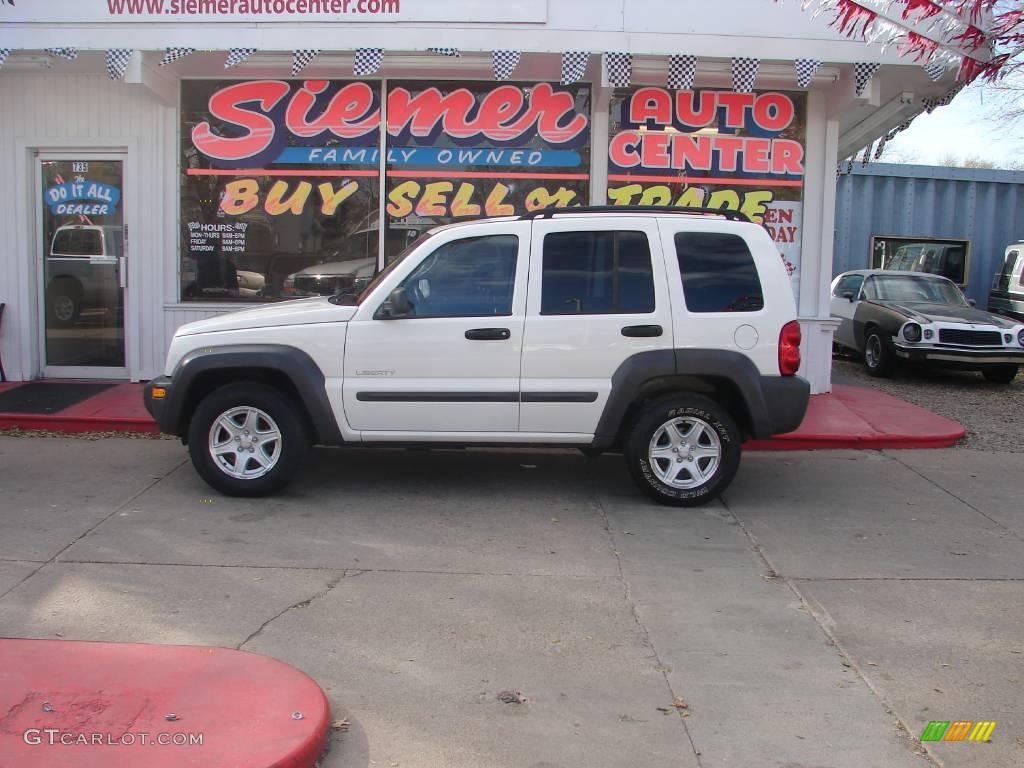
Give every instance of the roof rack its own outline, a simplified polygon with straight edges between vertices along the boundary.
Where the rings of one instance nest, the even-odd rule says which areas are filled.
[[[732,210],[706,207],[671,207],[649,206],[580,206],[564,208],[549,208],[530,212],[520,216],[518,220],[532,220],[552,218],[556,215],[569,215],[599,213],[645,213],[691,215],[711,215],[720,216],[732,221],[751,222],[750,218],[741,212]]]

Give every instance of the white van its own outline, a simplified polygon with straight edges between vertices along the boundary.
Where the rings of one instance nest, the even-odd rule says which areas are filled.
[[[994,276],[988,303],[988,311],[1020,320],[1024,320],[1024,241],[1007,247],[1001,268]]]

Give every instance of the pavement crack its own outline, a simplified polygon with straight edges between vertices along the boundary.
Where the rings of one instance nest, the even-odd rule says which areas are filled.
[[[253,632],[235,647],[240,650],[246,645],[257,637],[261,635],[268,626],[291,611],[308,607],[314,602],[324,597],[332,591],[345,577],[344,573],[328,581],[325,587],[308,598],[290,605],[286,607],[276,614],[265,621]]]
[[[0,593],[0,601],[47,566],[57,562],[62,554],[91,534],[94,531],[151,489],[186,464],[188,460],[183,459],[164,474],[153,478],[145,486],[75,538],[52,556],[6,590]]]
[[[732,509],[723,494],[719,499],[723,506],[750,542],[752,547],[764,564],[768,572],[767,578],[780,581],[787,587],[797,600],[802,610],[811,617],[830,645],[836,650],[843,662],[857,677],[877,700],[884,711],[895,721],[897,728],[913,753],[922,757],[933,766],[942,766],[941,762],[928,752],[923,747],[914,737],[910,728],[879,689],[873,684],[852,656],[845,648],[832,628],[835,623],[821,604],[809,599],[801,592],[792,578],[781,576],[773,565],[756,537]]]
[[[623,598],[640,633],[644,645],[650,652],[663,679],[671,701],[679,701],[683,699],[674,689],[668,674],[668,668],[663,662],[653,642],[649,629],[643,621],[633,599],[631,585],[624,572],[621,554],[615,542],[615,531],[612,527],[606,510],[599,498],[593,498],[592,503],[598,512],[603,522],[603,528],[608,537],[610,549],[616,563],[617,579],[623,588]],[[702,766],[701,753],[696,746],[682,709],[676,708],[678,718],[695,758],[698,768]]]
[[[996,519],[939,483],[924,474],[916,468],[906,463],[897,455],[891,452],[886,452],[886,456],[895,460],[900,464],[924,480],[991,522],[995,525],[1019,540],[1024,541],[1024,537],[1019,534],[1014,530]]]

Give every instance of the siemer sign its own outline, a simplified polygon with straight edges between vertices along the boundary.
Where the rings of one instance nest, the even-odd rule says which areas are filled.
[[[491,23],[514,22],[544,23],[547,19],[547,0],[518,0],[514,3],[499,3],[486,0],[318,0],[18,0],[16,8],[8,8],[2,19],[6,22],[51,23],[159,22],[173,23],[194,22],[435,22]]]

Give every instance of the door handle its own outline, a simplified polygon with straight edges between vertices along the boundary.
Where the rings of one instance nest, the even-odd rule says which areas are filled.
[[[126,272],[127,262],[127,258],[123,256],[118,258],[119,287],[123,289],[127,288],[127,276]]]
[[[628,337],[659,337],[663,335],[663,328],[659,325],[638,325],[622,327],[621,331],[622,335]]]
[[[508,340],[511,336],[510,330],[506,328],[478,328],[465,331],[465,338],[469,340]]]

